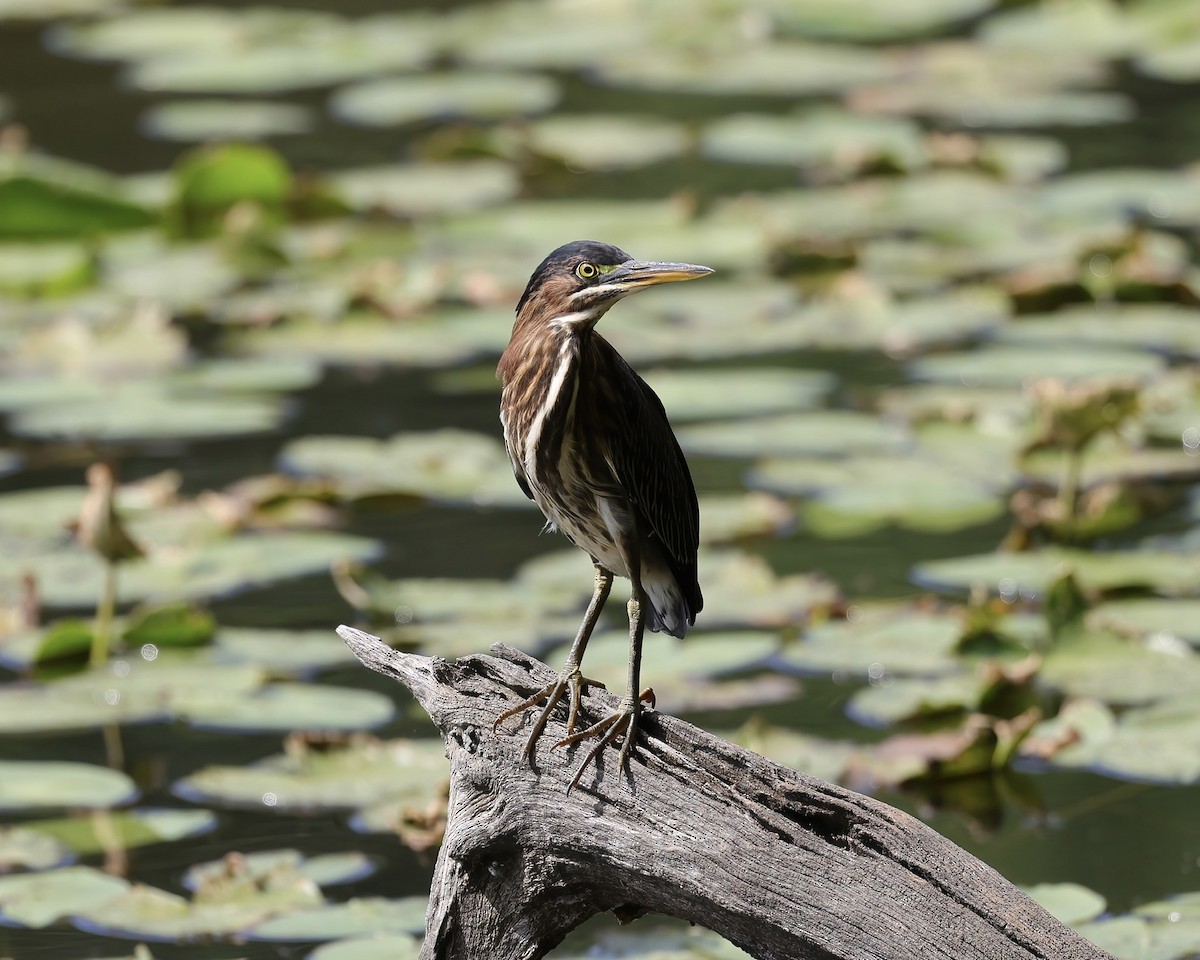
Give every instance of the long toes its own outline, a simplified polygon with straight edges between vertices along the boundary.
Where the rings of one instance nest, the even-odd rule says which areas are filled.
[[[567,736],[555,744],[555,748],[567,746],[596,737],[603,737],[608,730],[619,720],[619,714],[613,714],[601,720],[584,730]]]

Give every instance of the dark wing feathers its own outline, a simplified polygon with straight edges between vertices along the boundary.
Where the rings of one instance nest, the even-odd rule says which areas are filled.
[[[671,428],[662,402],[645,381],[604,341],[597,337],[609,353],[609,369],[620,383],[619,389],[605,392],[615,430],[607,431],[608,458],[616,478],[630,502],[664,548],[678,583],[698,612],[700,596],[696,577],[696,560],[699,538],[699,510],[695,491],[687,463]]]

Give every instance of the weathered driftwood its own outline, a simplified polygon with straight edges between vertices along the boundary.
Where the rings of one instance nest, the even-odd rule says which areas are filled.
[[[615,748],[568,794],[566,788],[580,754],[550,748],[565,732],[565,707],[551,719],[532,768],[520,759],[532,716],[492,732],[494,717],[553,678],[552,669],[506,645],[454,662],[397,652],[369,634],[343,626],[338,631],[365,666],[403,682],[441,730],[451,764],[449,821],[433,881],[422,960],[535,960],[591,915],[611,910],[624,920],[652,912],[673,915],[714,930],[760,960],[847,958],[989,960],[1096,960],[1109,956],[1071,931],[991,869],[917,820],[877,800],[790,770],[669,716],[650,712],[628,775],[617,775]],[[615,697],[593,690],[583,705],[593,717],[613,708]]]

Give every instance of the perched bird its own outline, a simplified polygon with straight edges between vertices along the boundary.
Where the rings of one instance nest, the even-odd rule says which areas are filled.
[[[555,706],[569,694],[568,736],[559,746],[599,738],[570,783],[572,788],[604,747],[622,737],[619,769],[625,769],[638,732],[640,667],[644,626],[682,638],[704,604],[697,577],[699,514],[694,484],[659,397],[594,327],[620,298],[654,285],[697,278],[714,272],[706,266],[636,260],[615,246],[595,241],[576,241],[557,248],[536,269],[518,303],[512,336],[496,371],[503,384],[500,412],[506,446],[519,487],[537,504],[549,522],[591,557],[595,567],[595,591],[559,678],[498,718],[495,725],[545,700],[523,753],[527,761]],[[633,586],[628,608],[630,644],[627,691],[617,711],[579,732],[574,732],[586,680],[580,670],[586,646],[608,596],[614,575],[629,577]]]

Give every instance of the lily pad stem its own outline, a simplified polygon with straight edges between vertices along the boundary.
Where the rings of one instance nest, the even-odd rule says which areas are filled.
[[[89,663],[93,667],[101,666],[107,661],[109,651],[117,589],[117,573],[118,565],[115,561],[107,560],[105,566],[105,577],[102,592],[97,609],[95,627]]]

